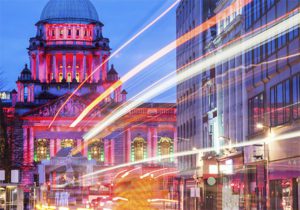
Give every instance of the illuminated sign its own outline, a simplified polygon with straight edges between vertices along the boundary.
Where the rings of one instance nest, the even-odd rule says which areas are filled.
[[[231,159],[225,161],[225,165],[223,164],[220,165],[218,170],[218,165],[209,165],[209,174],[219,174],[219,172],[223,174],[233,174],[233,160]]]
[[[207,184],[211,186],[212,186],[216,183],[216,179],[213,177],[209,177],[207,180]]]

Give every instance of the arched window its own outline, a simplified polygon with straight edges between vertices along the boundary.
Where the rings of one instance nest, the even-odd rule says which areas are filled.
[[[64,148],[74,147],[75,145],[75,141],[72,139],[65,139],[61,141],[61,147]]]
[[[93,159],[100,162],[104,162],[104,144],[102,140],[97,139],[93,141],[92,142],[89,146],[88,160],[89,159]]]
[[[28,87],[26,86],[24,86],[24,102],[27,102],[28,100]]]
[[[171,138],[165,137],[161,137],[158,143],[159,155],[162,156],[168,155],[172,155],[174,151],[173,150],[173,143]],[[168,161],[173,160],[173,157],[168,158],[162,159],[162,161]]]
[[[71,77],[71,73],[67,73],[67,82],[71,82],[72,81]]]
[[[59,73],[59,82],[62,82],[63,76],[63,74],[61,73]]]
[[[76,73],[76,81],[79,82],[80,81],[80,77],[79,73]],[[77,68],[77,67],[76,66],[76,68]]]
[[[143,160],[145,157],[146,159],[146,141],[141,137],[139,136],[135,138],[134,139],[132,143],[132,161],[136,161]]]
[[[35,142],[35,151],[34,160],[37,162],[39,162],[43,160],[48,159],[50,158],[49,153],[49,141],[46,139],[37,139]]]

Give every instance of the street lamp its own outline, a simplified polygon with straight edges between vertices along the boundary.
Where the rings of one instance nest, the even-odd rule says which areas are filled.
[[[269,199],[269,145],[268,148],[265,146],[270,144],[269,143],[269,142],[274,136],[271,129],[271,125],[265,125],[261,123],[257,123],[256,126],[258,129],[263,130],[265,128],[267,128],[269,130],[267,142],[265,139],[264,142],[264,158],[266,161],[266,174],[265,187],[266,193],[265,191],[265,196],[266,202],[265,200],[266,208],[267,209],[268,209]]]

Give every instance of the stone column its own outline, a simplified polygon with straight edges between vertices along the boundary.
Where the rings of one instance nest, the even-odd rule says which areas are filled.
[[[59,152],[61,148],[61,139],[56,139],[56,144],[57,152]]]
[[[110,150],[109,146],[110,148],[109,142],[106,138],[104,141],[104,148],[105,162],[104,160],[105,165],[108,165],[110,162],[110,153],[109,155],[110,151]]]
[[[105,81],[107,77],[108,67],[108,61],[104,64],[103,65],[101,69],[102,73],[102,77],[104,81]],[[102,56],[102,62],[105,62],[107,57],[108,56]]]
[[[88,157],[88,142],[83,139],[82,142],[82,146],[83,148],[82,147],[83,156]]]
[[[178,138],[177,137],[177,129],[175,125],[174,129],[173,142],[173,153],[175,154],[177,151]],[[174,162],[177,163],[178,161],[177,162],[178,159],[177,158],[173,158]]]
[[[35,62],[36,67],[36,71],[35,72],[36,76],[36,80],[39,80],[39,67],[40,63],[39,58],[39,52],[37,52],[36,57],[36,64]]]
[[[128,151],[125,151],[126,158],[125,158],[127,162],[131,162],[131,131],[129,127],[126,131],[126,141],[125,139],[126,143],[126,150]]]
[[[177,145],[178,141],[177,134],[177,128],[175,127],[172,129],[174,130],[173,141],[173,148],[175,154],[177,151]]]
[[[96,73],[93,73],[95,69],[95,62],[94,55],[92,55],[91,62],[91,75],[92,73],[91,78],[92,83],[95,82],[95,78],[96,74],[95,76]]]
[[[52,56],[52,71],[53,75],[52,80],[55,80],[57,83],[58,79],[57,70],[56,60],[56,56],[54,53]]]
[[[76,78],[76,53],[74,53],[73,56],[73,68],[72,77],[73,81],[77,81]]]
[[[34,130],[31,126],[30,131],[30,145],[29,149],[30,153],[29,155],[30,159],[30,163],[33,163],[34,161]]]
[[[44,76],[43,81],[45,82],[49,82],[48,79],[48,78],[50,71],[49,65],[51,61],[50,58],[50,56],[46,54],[44,54],[43,59],[43,69],[44,71],[43,78]],[[50,77],[49,80],[51,80]]]
[[[103,79],[103,66],[102,61],[103,63],[102,55],[100,55],[99,60],[99,67],[100,65],[99,73],[99,77],[101,81],[105,81]]]
[[[55,140],[54,139],[50,139],[50,157],[54,157],[55,155]]]
[[[85,81],[87,73],[86,60],[86,54],[84,54],[83,59],[83,78]]]
[[[63,54],[63,80],[66,79],[67,79],[66,76],[66,54]]]
[[[112,164],[112,166],[115,162],[115,139],[111,139],[110,142],[110,149],[111,153],[110,151],[111,158],[110,161],[111,159],[110,164]]]
[[[94,65],[94,72],[98,67],[99,69],[94,73],[93,77],[95,81],[95,82],[99,82],[100,78],[101,67],[100,69],[98,63],[100,59],[99,58],[100,56],[99,55],[95,55],[94,58],[94,63],[93,61]]]
[[[153,138],[153,146],[152,144],[153,155],[155,158],[158,154],[158,150],[157,152],[158,144],[157,146],[158,142],[158,136],[157,127],[154,127],[152,131],[153,133],[152,132]]]
[[[151,157],[153,157],[153,153],[152,148],[153,150],[152,139],[153,137],[152,132],[152,128],[150,127],[148,127],[147,136],[147,151],[149,159]]]
[[[32,72],[32,78],[34,78],[34,59],[32,54],[30,54],[30,68]]]
[[[23,158],[24,164],[28,164],[28,136],[27,129],[25,126],[23,129],[23,143],[24,141],[23,146]]]

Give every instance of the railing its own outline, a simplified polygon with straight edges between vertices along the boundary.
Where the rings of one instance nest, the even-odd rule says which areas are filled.
[[[91,41],[75,40],[50,40],[52,41],[48,41],[45,43],[49,46],[50,45],[55,45],[53,46],[60,45],[76,45],[91,46],[93,45],[93,42]]]

